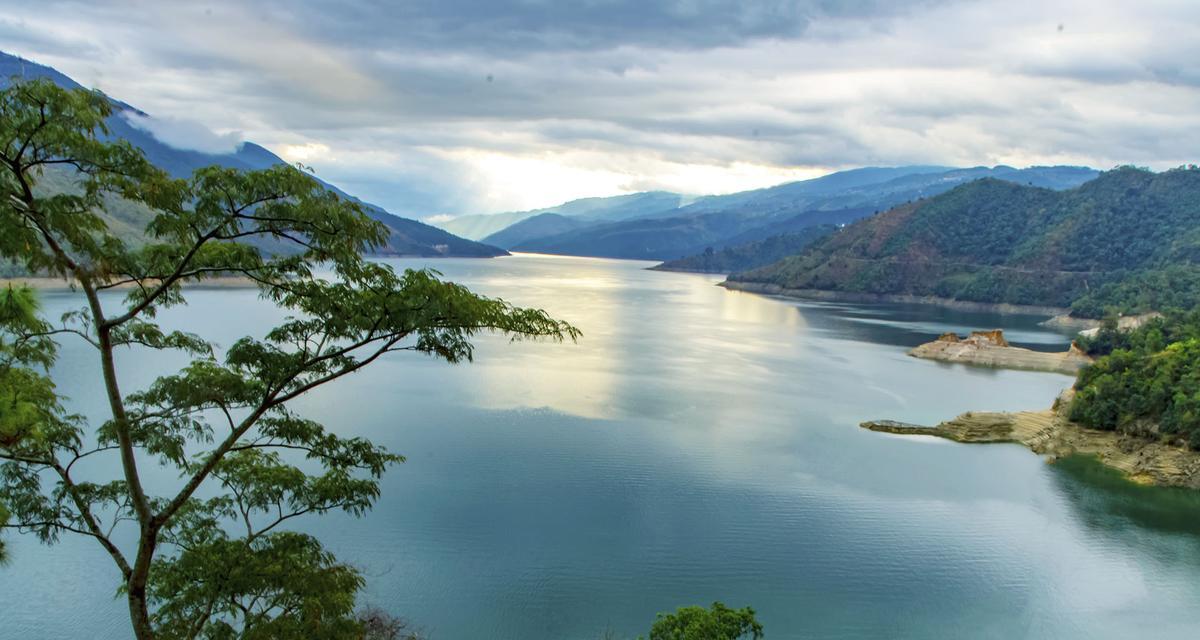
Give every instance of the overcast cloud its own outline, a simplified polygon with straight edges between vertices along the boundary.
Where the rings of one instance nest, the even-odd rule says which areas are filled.
[[[1161,168],[1197,161],[1200,148],[1200,1],[1065,0],[906,1],[522,0],[117,2],[0,1],[0,48],[54,67],[152,114],[161,125],[145,125],[168,143],[213,150],[246,138],[307,165],[353,194],[413,217],[546,206],[570,198],[659,188],[694,193],[732,192],[855,166],[924,163],[957,165],[1070,163],[1107,168],[1124,162]]]

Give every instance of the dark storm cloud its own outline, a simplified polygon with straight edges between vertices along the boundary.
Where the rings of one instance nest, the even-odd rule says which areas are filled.
[[[804,32],[812,20],[827,17],[885,17],[928,2],[897,1],[769,0],[670,0],[652,3],[645,0],[525,1],[461,0],[415,0],[397,3],[384,0],[360,0],[344,3],[306,2],[300,10],[294,2],[270,2],[269,14],[278,19],[288,20],[311,37],[355,46],[450,51],[473,50],[508,53],[610,49],[622,46],[687,49],[733,46],[758,38],[795,38]]]
[[[311,165],[355,193],[406,213],[502,209],[549,204],[556,198],[614,193],[633,185],[652,185],[692,192],[760,186],[817,170],[873,164],[1085,163],[1101,167],[1127,162],[1161,167],[1196,160],[1200,125],[1200,3],[1150,0],[1138,4],[1089,0],[965,0],[940,2],[804,1],[745,2],[616,0],[493,2],[459,0],[214,2],[11,3],[0,22],[0,47],[44,61],[164,118],[163,134],[210,144],[244,136]],[[188,117],[220,131],[211,140],[181,121]]]

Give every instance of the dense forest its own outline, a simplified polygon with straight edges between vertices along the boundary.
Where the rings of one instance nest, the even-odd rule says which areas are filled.
[[[1110,320],[1095,337],[1081,340],[1081,346],[1099,359],[1081,372],[1076,384],[1076,395],[1069,408],[1070,418],[1092,428],[1120,431],[1145,436],[1161,437],[1185,443],[1194,449],[1200,449],[1200,312],[1176,313],[1154,320],[1133,331],[1120,331]]]
[[[1066,192],[988,179],[978,180],[932,198],[912,202],[846,227],[800,254],[760,269],[733,275],[730,280],[776,284],[785,288],[931,296],[970,301],[1070,307],[1074,315],[1099,318],[1110,312],[1133,312],[1194,307],[1200,300],[1200,168],[1186,167],[1159,173],[1123,166]]]
[[[666,262],[653,268],[658,270],[709,273],[730,273],[752,269],[767,265],[799,252],[811,244],[835,231],[837,227],[833,225],[820,225],[801,229],[797,231],[778,235],[717,250],[710,247],[701,253]]]

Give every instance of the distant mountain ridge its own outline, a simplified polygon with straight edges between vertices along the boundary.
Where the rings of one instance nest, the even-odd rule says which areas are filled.
[[[522,221],[546,214],[554,214],[564,217],[585,219],[595,224],[634,218],[650,214],[674,210],[691,200],[688,196],[664,191],[652,191],[608,197],[592,197],[573,200],[555,206],[538,209],[492,214],[459,216],[436,224],[440,227],[464,237],[482,241],[494,234]]]
[[[994,179],[976,180],[934,197],[908,203],[846,227],[797,254],[770,265],[730,276],[731,286],[756,285],[803,291],[936,297],[961,301],[1068,307],[1077,315],[1096,318],[1110,311],[1131,312],[1194,307],[1200,300],[1200,169],[1189,167],[1158,173],[1123,166],[1075,188],[1059,191]]]
[[[500,247],[514,247],[531,240],[551,235],[555,235],[593,226],[598,223],[591,219],[570,217],[557,213],[543,213],[522,220],[484,238],[482,242]]]
[[[1056,189],[1071,188],[1094,178],[1099,172],[1085,167],[1033,167],[1022,169],[1005,166],[958,169],[920,165],[890,168],[871,167],[839,172],[813,179],[727,195],[702,197],[682,206],[644,212],[616,222],[594,221],[587,225],[583,216],[574,222],[546,218],[530,224],[527,219],[485,239],[509,250],[541,253],[655,260],[672,260],[760,240],[812,226],[846,224],[901,203],[942,193],[969,181],[990,178]]]
[[[837,227],[832,225],[818,225],[806,227],[796,231],[773,235],[760,240],[755,240],[741,243],[719,250],[707,249],[701,253],[663,263],[652,268],[656,270],[704,273],[731,273],[749,270],[767,265],[792,255],[798,254],[809,245],[837,231]]]
[[[199,151],[176,148],[162,142],[147,131],[135,126],[125,117],[125,113],[148,118],[145,113],[126,103],[109,97],[117,112],[106,121],[112,138],[126,140],[143,151],[150,162],[177,177],[187,177],[197,168],[216,164],[226,167],[246,170],[259,169],[287,163],[268,150],[251,142],[244,142],[233,153],[211,154]],[[385,246],[378,248],[379,255],[488,257],[507,255],[505,250],[458,237],[449,232],[423,223],[393,215],[379,206],[364,202],[347,194],[330,183],[320,182],[341,196],[360,203],[368,215],[386,225],[391,232]],[[11,78],[45,78],[67,89],[85,88],[76,81],[54,69],[0,51],[0,87],[8,86]],[[125,218],[123,224],[136,226],[149,212],[124,202],[126,210],[117,215]]]

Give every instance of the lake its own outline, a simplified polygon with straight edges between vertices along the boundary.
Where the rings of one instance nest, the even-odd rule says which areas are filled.
[[[1003,327],[1014,343],[1062,351],[1069,337],[1037,326],[1037,317],[968,313],[924,306],[809,303],[721,290],[717,276],[646,271],[650,263],[521,255],[491,260],[392,260],[396,268],[430,266],[480,292],[547,310],[585,332],[578,344],[514,342],[494,337],[479,339],[476,363],[452,366],[426,357],[397,354],[306,399],[297,407],[342,434],[368,436],[409,458],[386,475],[378,507],[360,520],[336,514],[299,523],[368,576],[363,600],[410,619],[436,640],[597,640],[608,629],[625,638],[646,632],[656,612],[715,601],[756,608],[769,638],[1194,638],[1200,628],[1200,498],[1189,492],[1134,487],[1093,462],[1070,460],[1052,466],[1019,445],[969,445],[867,432],[857,423],[884,417],[929,425],[967,411],[1046,408],[1071,379],[1062,375],[982,369],[915,360],[904,351],[943,332]],[[0,638],[130,638],[124,602],[113,598],[118,573],[94,542],[67,538],[53,548],[8,533],[13,559],[0,573]],[[246,333],[260,334],[281,315],[250,290],[200,289],[189,292],[190,306],[162,314],[170,326],[204,332],[225,346]],[[67,343],[54,375],[76,411],[103,417],[96,357],[77,344]],[[182,361],[127,351],[120,358],[126,393]],[[43,296],[52,315],[79,304],[79,299],[64,293]]]

